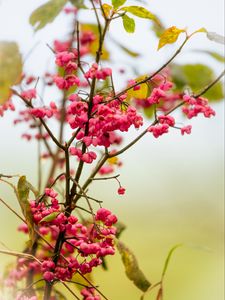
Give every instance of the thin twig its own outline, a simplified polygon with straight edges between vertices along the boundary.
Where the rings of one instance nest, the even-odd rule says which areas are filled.
[[[37,142],[37,147],[38,149],[37,154],[38,158],[37,156],[38,164],[38,191],[41,191],[42,175],[41,160],[41,143],[39,139]]]
[[[17,174],[15,175],[10,175],[0,174],[0,178],[8,178],[19,177],[21,176]]]
[[[79,209],[84,211],[92,215],[92,212],[80,206],[76,205],[74,209],[78,208]]]
[[[108,177],[96,178],[91,178],[92,181],[102,180],[106,180],[115,179],[119,177],[120,175],[121,174],[116,174],[118,175]]]
[[[52,132],[46,123],[42,118],[39,118],[39,119],[41,123],[44,127],[50,136],[51,138],[58,147],[64,150],[65,148],[57,139]],[[13,93],[14,94],[20,98],[28,107],[33,108],[33,105],[18,93],[16,90],[12,89],[11,89]]]
[[[78,63],[78,66],[84,76],[85,72],[84,69],[83,69],[80,57],[80,34],[79,27],[80,25],[78,21],[76,21],[76,26],[75,24],[76,30],[77,46],[77,51],[78,55],[77,59]],[[89,79],[85,77],[89,85],[90,87],[91,85],[90,81]]]
[[[105,300],[109,300],[103,293],[90,282],[83,274],[78,271],[77,271],[80,276],[94,288],[98,293],[102,295],[102,296]],[[0,201],[7,207],[21,220],[25,223],[27,222],[19,215],[10,207],[7,204],[7,203],[0,198]],[[34,229],[34,230],[39,236],[50,248],[54,250],[54,247],[37,231],[39,230]],[[70,263],[66,258],[65,256],[60,253],[59,256],[65,260],[68,264]]]
[[[72,177],[70,177],[71,181],[75,183],[77,185],[84,196],[85,200],[86,198],[87,203],[92,215],[94,223],[95,223],[95,215],[93,209],[87,196],[86,195],[85,191],[83,189],[79,184],[79,183],[75,181]]]
[[[158,122],[158,120],[154,120],[154,122],[150,125],[138,136],[131,142],[120,150],[112,154],[108,154],[110,158],[116,156],[117,156],[123,153],[139,141],[148,131],[149,126],[153,126],[157,124]],[[204,88],[199,94],[194,95],[192,96],[196,98],[199,97],[205,93],[211,88],[225,75],[225,71],[223,71],[215,80]],[[165,114],[165,115],[169,115],[170,114],[174,111],[181,106],[185,105],[185,101],[183,101],[177,105]]]
[[[87,190],[86,189],[92,181],[92,178],[94,178],[98,172],[101,167],[102,167],[109,157],[109,155],[108,154],[104,154],[100,159],[97,164],[96,166],[88,178],[85,182],[82,187],[83,190]],[[76,195],[76,196],[74,200],[75,205],[80,198],[81,197],[79,193],[77,194]]]
[[[87,198],[96,202],[96,203],[100,203],[99,204],[103,202],[103,201],[97,199],[86,195]],[[85,196],[82,194],[77,193],[78,196],[83,197]]]
[[[97,22],[98,28],[99,38],[100,42],[102,38],[102,29],[99,17],[97,11],[97,9],[96,8],[93,0],[91,0],[91,3],[94,10],[95,15]]]
[[[44,281],[44,279],[40,279],[36,281],[27,286],[27,287],[21,290],[24,291],[23,294],[27,292],[26,291],[30,289],[32,287],[38,283],[42,281]]]
[[[60,280],[61,284],[63,284],[68,291],[77,299],[80,300],[80,299],[73,291],[65,282],[61,281]]]
[[[86,288],[90,288],[92,287],[84,284],[81,284],[81,283],[74,281],[70,281],[68,280],[65,282],[72,283],[82,286]],[[96,287],[97,287],[97,286],[96,285]]]
[[[37,261],[40,265],[42,264],[40,260],[38,260],[35,256],[28,254],[15,251],[0,249],[0,253],[3,254],[5,254],[13,256],[26,258],[28,259]]]
[[[0,197],[0,202],[1,202],[12,212],[23,222],[26,224],[26,220],[24,219],[12,208],[2,199]]]
[[[171,58],[167,61],[158,69],[152,74],[149,76],[148,76],[142,80],[135,83],[136,84],[131,85],[115,95],[115,96],[108,100],[106,101],[109,102],[110,102],[116,99],[117,99],[128,91],[141,84],[145,83],[150,80],[168,66],[181,51],[189,39],[191,37],[186,37],[184,41],[175,53],[173,54]]]
[[[77,272],[77,273],[91,285],[91,287],[93,287],[105,300],[109,300],[101,291],[88,280],[78,269]]]
[[[65,172],[64,172],[62,173],[61,173],[57,176],[53,182],[49,187],[50,188],[51,188],[55,185],[59,178],[60,179],[64,174],[65,176]],[[46,197],[46,195],[44,192],[37,200],[38,204],[39,203]]]

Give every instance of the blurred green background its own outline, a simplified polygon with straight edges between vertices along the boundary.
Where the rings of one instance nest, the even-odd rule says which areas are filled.
[[[165,282],[165,300],[220,300],[224,299],[224,178],[224,103],[217,103],[213,106],[218,116],[210,120],[201,118],[191,121],[194,133],[190,136],[182,137],[175,131],[157,140],[151,136],[147,136],[128,153],[120,157],[125,165],[119,170],[121,183],[127,191],[124,197],[116,194],[117,187],[116,182],[98,182],[91,188],[93,195],[104,200],[105,206],[112,210],[127,227],[121,238],[136,255],[141,268],[152,283],[159,281],[165,259],[170,248],[175,244],[184,243],[183,247],[177,249],[170,263]],[[36,183],[36,146],[20,140],[21,128],[14,128],[12,124],[13,114],[9,113],[4,119],[0,119],[0,137],[1,145],[0,172],[6,174],[26,174],[30,181]],[[221,31],[223,5],[223,1],[219,0],[217,7],[210,1],[189,1],[186,13],[182,9],[180,1],[173,0],[171,4],[178,9],[178,13],[171,9],[171,15],[162,9],[164,1],[152,1],[154,6],[168,25],[191,26],[196,29],[205,26],[212,31]],[[141,293],[126,277],[119,255],[107,259],[109,271],[97,270],[95,280],[105,294],[112,300],[136,300],[140,298]],[[1,26],[0,33],[0,39],[15,39],[20,42],[23,50],[27,50],[29,41],[32,37],[31,29],[24,30],[28,25],[26,20],[33,8],[44,1],[31,4],[24,0],[24,5],[13,12],[6,10],[17,5],[15,1],[1,1],[0,10],[6,16],[6,12],[13,14],[16,26],[9,27],[8,35]],[[16,228],[19,223],[14,216],[1,205],[0,210],[0,241],[7,245],[10,249],[21,251],[24,242],[22,234],[16,232]],[[1,184],[0,189],[0,196],[19,211],[14,194]],[[184,59],[188,62],[194,60],[208,63],[220,72],[220,66],[208,58],[200,56],[194,56],[184,53]],[[0,267],[2,271],[5,265],[14,259],[0,254]],[[37,39],[44,43],[53,32],[60,24],[56,25],[43,37],[39,34]],[[161,54],[158,65],[169,55],[166,50]],[[154,294],[146,296],[146,300],[155,299]],[[205,12],[201,15],[201,5],[205,6]],[[200,42],[195,40],[193,48]],[[213,43],[212,49],[219,47]],[[36,57],[40,57],[41,53],[35,53]],[[130,136],[138,134],[134,130]],[[202,40],[203,47],[208,47]],[[44,64],[40,60],[36,64]],[[144,60],[139,62],[144,65]]]

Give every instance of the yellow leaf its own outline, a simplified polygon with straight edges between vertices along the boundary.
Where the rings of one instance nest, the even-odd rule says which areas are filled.
[[[127,99],[128,101],[133,98],[140,99],[145,99],[149,96],[150,92],[149,86],[145,83],[141,84],[140,83],[140,88],[139,90],[135,90],[131,89],[127,91]],[[147,77],[147,75],[143,75],[138,77],[134,80],[137,82],[139,82],[143,80]]]
[[[106,17],[108,18],[110,15],[111,11],[113,7],[111,5],[104,3],[102,6],[102,8]]]
[[[141,269],[139,267],[138,262],[135,256],[132,252],[125,244],[118,240],[117,239],[116,244],[117,248],[120,254],[125,268],[125,272],[128,278],[132,281],[133,281],[134,285],[144,292],[145,292],[150,288],[151,284],[145,276]]]
[[[207,33],[207,30],[203,27],[195,31],[195,33],[200,32]]]
[[[90,48],[90,50],[91,54],[95,56],[97,51],[98,51],[99,44],[98,39],[96,40],[95,41],[91,43]],[[103,46],[101,58],[103,60],[108,60],[110,57],[110,55],[107,49]]]
[[[8,100],[12,93],[11,92],[10,87],[20,82],[22,71],[22,60],[17,44],[14,42],[0,42],[0,104],[3,104]]]
[[[114,157],[108,159],[107,162],[112,165],[116,165],[118,162],[118,157],[114,156]]]
[[[158,49],[158,50],[165,46],[165,45],[175,43],[177,40],[180,34],[181,33],[186,31],[183,29],[178,29],[177,27],[173,26],[164,31],[159,40]]]
[[[95,34],[96,38],[96,40],[91,43],[90,48],[90,53],[94,56],[95,56],[99,46],[99,35],[98,26],[94,24],[81,24],[81,30],[82,32],[89,31],[93,32]],[[101,58],[104,60],[108,60],[110,58],[110,54],[107,49],[103,46],[103,48]]]

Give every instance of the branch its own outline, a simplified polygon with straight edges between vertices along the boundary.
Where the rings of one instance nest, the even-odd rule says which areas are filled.
[[[80,38],[79,23],[80,22],[76,21],[76,33],[77,43],[77,47],[78,59],[77,57],[78,62],[78,66],[81,71],[83,74],[84,76],[85,72],[84,69],[83,69],[80,58]],[[86,79],[88,83],[89,85],[90,86],[91,86],[90,81],[87,77]]]
[[[2,199],[0,197],[0,202],[1,202],[12,212],[23,222],[26,224],[26,220],[24,219],[12,208]]]
[[[85,198],[87,202],[89,208],[93,218],[93,222],[95,223],[95,215],[93,209],[87,196],[86,195],[85,191],[83,189],[79,184],[79,183],[75,181],[71,176],[70,178],[76,185],[77,186],[78,186],[81,192]]]
[[[41,118],[39,118],[39,119],[41,123],[44,127],[56,145],[60,148],[64,150],[65,148],[57,139],[53,134],[48,126],[45,121]],[[28,107],[33,108],[34,108],[32,104],[19,94],[16,90],[12,89],[11,89],[13,93],[14,94],[19,97],[19,98],[23,100],[23,101]]]
[[[89,121],[91,117],[91,113],[93,105],[93,99],[95,91],[96,83],[96,78],[93,78],[90,91],[88,107],[88,122],[86,123],[85,130],[85,136],[88,135],[89,129]],[[98,49],[96,53],[96,57],[95,62],[98,64],[101,58],[103,45],[104,43],[105,36],[111,20],[106,18],[105,25],[102,35],[100,36]],[[81,160],[80,160],[73,185],[71,189],[70,195],[71,199],[71,201],[76,193],[76,191],[77,187],[76,182],[78,183],[83,170],[84,162]],[[86,147],[85,143],[83,143],[82,148],[82,153],[85,153],[87,147]]]
[[[117,178],[121,175],[120,174],[116,174],[118,175],[107,177],[93,178],[91,178],[92,181],[96,180],[94,181],[105,180],[116,179]]]
[[[100,294],[102,295],[102,296],[105,300],[109,300],[110,299],[106,298],[102,292],[89,281],[91,280],[89,280],[82,274],[78,271],[77,271],[80,276],[92,287]],[[45,243],[53,250],[54,250],[54,247],[37,231],[39,230],[34,229],[34,230]],[[7,207],[21,220],[25,223],[27,222],[13,210],[4,202],[6,201],[3,201],[0,197],[0,201]],[[65,260],[68,264],[70,263],[66,258],[65,256],[60,253],[59,256]]]
[[[87,190],[86,189],[98,172],[99,170],[104,164],[109,157],[109,155],[108,154],[104,154],[98,162],[96,166],[88,178],[85,182],[82,187],[83,190]],[[78,200],[79,200],[81,196],[80,194],[76,194],[76,196],[74,200],[75,205],[76,204]]]
[[[8,178],[19,177],[21,176],[17,174],[15,175],[9,175],[1,174],[0,172],[0,179],[3,178]]]
[[[60,281],[64,286],[76,299],[80,300],[80,298],[78,298],[78,297],[73,291],[65,282],[61,281]]]
[[[0,249],[0,253],[9,255],[13,256],[26,258],[28,259],[37,261],[40,265],[42,264],[40,260],[38,260],[35,256],[28,254],[15,251],[6,250],[2,249]]]
[[[112,154],[109,154],[109,158],[120,155],[130,148],[140,140],[148,131],[149,126],[153,126],[157,124],[158,122],[157,118],[152,124],[147,127],[144,131],[131,142],[126,146],[120,150]],[[215,80],[204,88],[199,94],[193,95],[193,97],[197,98],[204,94],[205,93],[211,88],[225,75],[225,71],[223,71]],[[165,114],[165,115],[169,115],[170,114],[178,108],[184,105],[185,103],[185,101],[183,101],[177,105]]]
[[[98,27],[99,37],[101,41],[102,38],[102,30],[100,20],[98,15],[97,10],[96,8],[93,0],[91,0],[91,3],[94,10],[95,16],[97,21]]]

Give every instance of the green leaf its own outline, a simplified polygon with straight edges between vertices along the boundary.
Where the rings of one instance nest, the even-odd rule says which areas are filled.
[[[105,257],[101,257],[102,262],[101,266],[103,269],[103,270],[107,271],[108,269],[108,265]]]
[[[171,65],[172,77],[174,82],[176,86],[177,91],[183,91],[185,87],[190,87],[194,93],[196,93],[202,90],[206,86],[215,80],[216,78],[214,71],[208,66],[201,64],[192,64],[180,65],[174,64]],[[221,82],[219,82],[216,84],[203,95],[210,100],[220,100],[224,98],[223,86]]]
[[[172,44],[176,42],[180,34],[181,33],[186,31],[183,29],[178,29],[177,27],[173,26],[164,31],[162,35],[160,37],[158,45],[158,50],[162,48],[163,47],[168,44]]]
[[[154,113],[154,105],[150,105],[152,106],[143,109],[144,115],[149,119],[153,117]]]
[[[149,19],[158,23],[157,17],[148,10],[146,8],[138,6],[126,6],[128,7],[124,7],[120,8],[120,10],[128,12],[138,17],[142,18]]]
[[[53,212],[51,213],[40,220],[40,223],[45,222],[50,222],[57,218],[57,216],[61,213],[59,212]]]
[[[125,224],[121,222],[118,222],[113,226],[116,227],[116,238],[119,238],[124,230],[126,229],[126,225]]]
[[[36,198],[37,199],[39,197],[40,193],[39,192],[30,182],[26,181],[27,186],[34,195]]]
[[[112,4],[115,10],[116,10],[126,2],[126,0],[112,0]]]
[[[85,6],[84,1],[85,0],[69,0],[69,2],[77,8],[82,9],[80,8],[84,9],[87,9],[87,6]]]
[[[22,58],[19,52],[19,50],[18,46],[15,42],[11,42],[4,41],[0,42],[0,105],[5,103],[10,97],[12,93],[10,89],[10,87],[20,82],[22,73]]]
[[[168,268],[169,263],[173,254],[176,249],[182,246],[182,244],[178,244],[178,245],[173,246],[170,250],[165,261],[162,273],[162,277],[161,275],[162,279],[163,279],[165,275]]]
[[[125,271],[127,276],[135,285],[137,287],[144,292],[151,286],[151,284],[146,278],[142,271],[140,269],[136,258],[132,252],[120,241],[117,240],[116,245],[121,256],[123,263],[125,267]]]
[[[214,51],[206,51],[204,52],[210,55],[210,56],[220,62],[224,63],[225,61],[225,57],[218,53]]]
[[[225,57],[222,55],[214,51],[202,50],[195,50],[195,52],[199,52],[207,54],[219,62],[224,63],[225,61]]]
[[[156,37],[160,38],[160,37],[163,33],[165,30],[166,29],[161,20],[157,17],[158,22],[154,22],[151,28],[154,33],[155,33]]]
[[[60,13],[64,6],[67,2],[67,0],[50,0],[45,4],[39,7],[35,10],[32,13],[29,19],[30,24],[35,28],[35,32],[36,31],[44,27],[49,23],[53,22],[54,20],[58,15]]]
[[[25,176],[21,176],[19,179],[17,186],[17,194],[18,192],[19,203],[21,207],[22,211],[25,216],[27,208],[27,207],[29,204],[28,199],[30,190],[28,186],[27,185],[26,177]]]
[[[125,52],[127,54],[132,57],[139,57],[140,55],[140,53],[138,53],[126,47],[117,41],[113,40],[119,48]]]
[[[34,230],[34,226],[33,217],[31,211],[30,204],[28,200],[30,189],[30,185],[26,180],[26,176],[21,176],[19,179],[17,186],[17,195],[18,199],[21,209],[26,221],[28,227],[31,244],[33,244],[34,240],[35,233]]]
[[[134,19],[127,16],[128,15],[123,15],[122,18],[124,28],[126,31],[126,32],[130,33],[134,33],[135,29],[135,23]]]

